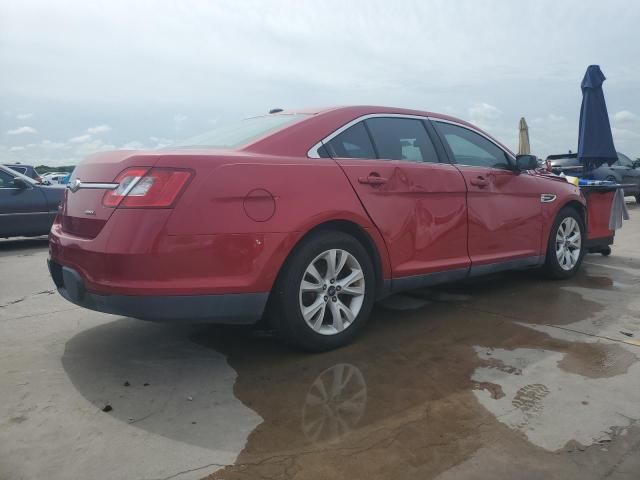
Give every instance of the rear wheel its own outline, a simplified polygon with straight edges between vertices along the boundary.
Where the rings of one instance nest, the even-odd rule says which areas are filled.
[[[552,278],[561,279],[568,278],[574,275],[581,263],[584,255],[584,250],[583,246],[585,237],[585,232],[584,223],[581,217],[576,210],[570,207],[566,207],[561,210],[556,219],[552,228],[548,244],[545,266],[546,271]]]
[[[272,295],[271,321],[282,339],[293,345],[312,351],[321,351],[333,349],[349,343],[364,325],[370,313],[374,301],[375,279],[371,260],[362,245],[353,237],[341,232],[327,231],[313,234],[294,250],[280,274]]]

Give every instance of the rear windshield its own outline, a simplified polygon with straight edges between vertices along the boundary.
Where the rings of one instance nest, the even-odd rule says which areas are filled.
[[[307,116],[299,114],[281,114],[279,115],[269,115],[250,118],[234,123],[226,124],[209,131],[176,143],[166,148],[235,148],[250,143],[250,142],[271,132],[298,121]]]

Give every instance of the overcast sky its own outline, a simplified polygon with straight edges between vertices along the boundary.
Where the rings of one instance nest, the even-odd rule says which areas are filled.
[[[408,0],[322,1],[184,1],[41,1],[18,0],[0,2],[0,160],[53,164],[75,163],[92,151],[126,147],[155,147],[202,131],[224,121],[267,112],[269,108],[353,104],[402,106],[447,113],[476,123],[516,150],[518,118],[525,115],[530,127],[532,152],[540,156],[576,149],[582,77],[588,64],[599,64],[607,77],[604,87],[617,149],[634,158],[640,156],[640,2],[616,0],[516,1],[412,1]]]

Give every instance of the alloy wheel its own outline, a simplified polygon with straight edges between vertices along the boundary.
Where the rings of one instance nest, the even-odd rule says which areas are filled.
[[[568,271],[573,269],[577,264],[580,258],[582,244],[581,231],[578,222],[572,217],[566,217],[559,225],[556,236],[556,256],[559,264],[562,269]]]
[[[324,335],[334,335],[343,331],[353,323],[363,305],[365,294],[365,280],[364,273],[360,264],[354,255],[343,249],[331,249],[321,253],[313,259],[306,269],[301,281],[299,292],[299,306],[303,317],[308,326],[318,333]]]

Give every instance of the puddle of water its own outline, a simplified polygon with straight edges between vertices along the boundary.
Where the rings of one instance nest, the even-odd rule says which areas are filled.
[[[471,378],[479,384],[491,384],[499,386],[505,396],[497,398],[485,389],[475,389],[474,393],[479,402],[508,427],[524,434],[529,441],[549,451],[562,449],[572,442],[588,446],[605,439],[611,439],[616,429],[629,427],[640,415],[640,364],[635,361],[635,356],[616,346],[592,346],[570,347],[567,353],[538,349],[492,349],[489,356],[486,348],[476,347],[477,355],[489,365],[477,368]],[[496,361],[513,368],[513,372],[492,366]],[[584,370],[588,377],[572,370]]]
[[[592,378],[598,378],[611,377],[626,373],[631,365],[637,361],[637,356],[628,350],[619,345],[611,344],[575,343],[569,347],[563,359],[558,363],[558,367],[567,372],[573,373]]]

